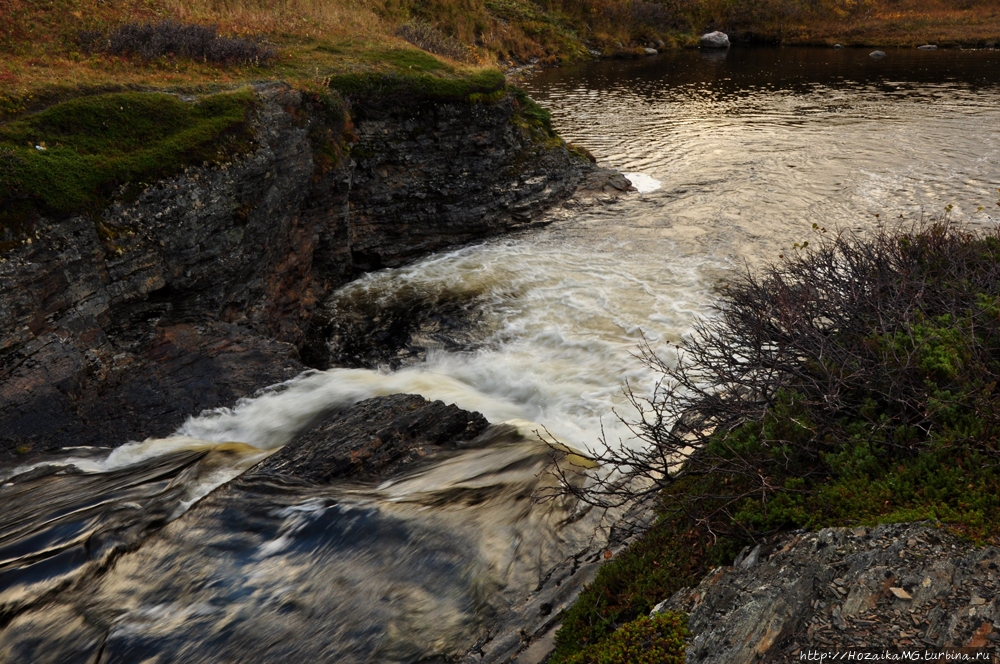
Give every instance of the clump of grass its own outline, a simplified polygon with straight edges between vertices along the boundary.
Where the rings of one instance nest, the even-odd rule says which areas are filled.
[[[219,37],[216,25],[185,24],[169,19],[154,23],[126,23],[107,34],[94,30],[83,30],[78,35],[81,46],[86,52],[104,52],[109,54],[135,56],[147,60],[169,56],[183,57],[218,64],[227,65],[239,63],[258,65],[265,64],[277,58],[277,51],[272,47],[265,45],[258,39]]]
[[[494,69],[478,70],[461,77],[434,75],[439,65],[433,65],[429,72],[414,69],[412,74],[409,69],[380,73],[346,74],[335,75],[327,78],[329,87],[341,94],[351,107],[353,116],[360,118],[388,113],[400,107],[413,108],[421,104],[445,101],[464,101],[474,94],[488,94],[504,89],[506,85],[506,79],[503,73]],[[412,58],[418,63],[426,59],[439,63],[430,56],[413,50],[406,58]]]
[[[156,93],[118,93],[77,98],[0,127],[0,240],[17,243],[29,233],[33,214],[66,214],[83,211],[97,212],[115,190],[125,184],[156,180],[172,175],[187,166],[224,161],[252,147],[253,139],[247,118],[257,102],[251,89],[207,96],[197,103],[186,103],[171,95]]]
[[[693,585],[716,563],[731,560],[735,543],[729,540],[714,541],[703,532],[690,527],[684,520],[668,516],[660,521],[624,552],[603,565],[592,583],[584,589],[574,606],[568,610],[556,635],[555,650],[550,662],[554,664],[577,662],[576,654],[603,642],[626,624],[648,614],[655,605],[681,588]]]
[[[624,625],[604,641],[587,647],[565,660],[566,664],[685,664],[685,640],[689,634],[686,628],[686,616],[673,613],[663,613],[652,617],[642,616]]]

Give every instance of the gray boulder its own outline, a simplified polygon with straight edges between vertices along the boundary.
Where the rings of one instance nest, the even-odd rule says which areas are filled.
[[[720,49],[729,48],[730,44],[728,36],[724,32],[716,31],[702,35],[700,42],[700,46],[703,48],[711,48]]]
[[[644,51],[647,56],[653,56],[658,54],[658,51],[654,48],[647,48],[649,47],[645,48],[644,47]]]
[[[918,50],[937,50],[938,46],[930,44],[924,44],[926,45],[917,46]]]
[[[875,58],[882,58],[886,57],[886,53],[882,51],[878,50],[877,50],[870,53],[870,57]]]

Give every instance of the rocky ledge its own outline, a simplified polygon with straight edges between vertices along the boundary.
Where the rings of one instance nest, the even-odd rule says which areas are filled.
[[[366,270],[398,264],[431,251],[544,222],[542,212],[572,196],[581,185],[597,197],[614,196],[630,188],[623,176],[596,167],[579,152],[525,120],[515,94],[500,94],[487,103],[464,100],[415,100],[412,107],[395,104],[390,112],[344,121],[331,132],[329,114],[317,111],[309,96],[284,84],[258,85],[251,152],[224,164],[191,168],[111,204],[96,218],[86,215],[36,219],[31,240],[0,255],[0,459],[22,461],[47,450],[76,445],[116,446],[126,441],[170,434],[189,415],[234,401],[263,386],[285,380],[307,368],[299,353],[309,336],[315,304],[334,288]],[[342,138],[352,143],[349,152],[331,160],[329,147]]]
[[[696,588],[680,590],[653,610],[688,612],[692,638],[687,653],[687,664],[729,664],[796,661],[804,651],[848,647],[865,648],[998,647],[1000,635],[1000,549],[992,547],[977,548],[939,528],[923,524],[897,524],[866,528],[829,528],[816,533],[796,532],[742,553],[731,567],[718,568],[706,576]]]

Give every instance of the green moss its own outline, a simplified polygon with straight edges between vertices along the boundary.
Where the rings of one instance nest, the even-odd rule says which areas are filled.
[[[556,134],[551,125],[551,114],[545,109],[532,100],[524,91],[518,88],[511,86],[514,95],[521,110],[521,113],[528,122],[543,129],[551,137],[555,137]]]
[[[0,127],[0,202],[6,211],[1,219],[5,240],[12,240],[6,235],[26,233],[32,214],[65,214],[89,210],[104,204],[113,191],[122,185],[165,178],[191,165],[224,161],[252,148],[252,137],[246,120],[257,100],[250,88],[206,97],[196,103],[186,103],[171,95],[156,93],[119,93],[77,98]]]
[[[604,641],[587,647],[566,660],[566,664],[685,664],[685,640],[689,634],[686,628],[686,616],[668,612],[651,617],[643,616],[625,624]]]
[[[460,77],[445,77],[423,72],[408,72],[344,74],[329,77],[329,87],[347,96],[356,99],[362,98],[372,100],[391,98],[442,100],[464,100],[471,94],[497,91],[505,86],[507,80],[501,71],[493,69],[487,69]]]
[[[411,70],[415,73],[442,72],[453,73],[454,67],[420,50],[412,49],[399,49],[395,50],[366,51],[361,54],[362,59],[372,62],[388,63],[400,69]]]

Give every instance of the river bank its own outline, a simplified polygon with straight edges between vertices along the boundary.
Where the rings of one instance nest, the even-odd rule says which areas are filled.
[[[152,182],[104,207],[89,198],[77,206],[99,205],[83,216],[32,190],[29,178],[8,204],[2,261],[3,447],[8,460],[71,445],[119,445],[127,441],[170,434],[189,414],[227,404],[264,386],[286,380],[307,369],[298,351],[309,344],[310,321],[317,301],[335,287],[364,272],[475,239],[531,227],[541,212],[582,190],[582,196],[613,197],[630,187],[621,176],[598,168],[551,133],[529,102],[501,85],[487,102],[468,101],[478,87],[461,88],[452,102],[408,89],[384,98],[356,93],[352,120],[339,97],[317,98],[285,85],[263,85],[250,92],[257,107],[247,111],[250,149],[244,154],[218,156],[216,165],[176,165],[177,175]],[[43,167],[75,154],[57,145],[61,107],[38,119],[36,143],[47,142],[51,149],[20,157],[26,165]],[[136,105],[136,97],[121,97],[121,106]],[[153,150],[156,138],[138,138]],[[12,175],[26,172],[13,163]]]

